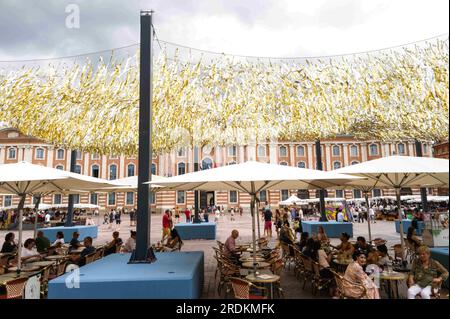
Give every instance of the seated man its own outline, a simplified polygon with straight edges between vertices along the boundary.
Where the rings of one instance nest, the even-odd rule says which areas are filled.
[[[166,244],[166,245],[163,246],[163,250],[166,251],[170,251],[174,250],[179,244],[181,248],[181,246],[183,243],[181,238],[178,232],[175,228],[171,228],[171,233]]]
[[[118,231],[114,231],[112,235],[113,235],[113,240],[109,243],[107,245],[105,249],[104,256],[115,253],[117,252],[119,247],[123,244],[123,242],[121,238],[119,238],[119,233]]]
[[[95,248],[92,245],[92,241],[93,243],[92,237],[88,236],[84,238],[84,245],[85,247],[82,252],[78,255],[74,255],[70,257],[70,260],[74,263],[81,267],[85,265],[86,263],[86,256],[95,252]]]
[[[38,230],[36,240],[35,240],[37,251],[40,253],[46,252],[48,248],[49,248],[51,244],[49,239],[46,237],[45,237],[43,232]]]
[[[374,249],[367,243],[365,238],[361,236],[359,236],[358,238],[357,236],[357,241],[355,245],[354,244],[355,251],[359,250],[359,251],[364,253],[366,256],[367,257],[369,253],[370,252]]]
[[[73,236],[70,242],[69,251],[78,249],[81,245],[80,241],[78,240],[79,236],[79,234],[76,230],[74,233],[73,231]]]
[[[226,241],[224,245],[224,255],[229,258],[232,259],[237,260],[239,259],[239,255],[237,253],[236,244],[236,240],[239,236],[239,234],[238,230],[234,229],[231,234]]]

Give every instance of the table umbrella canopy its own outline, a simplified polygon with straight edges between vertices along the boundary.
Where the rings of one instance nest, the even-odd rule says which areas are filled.
[[[114,186],[109,181],[84,175],[65,171],[33,164],[26,162],[19,162],[17,163],[0,165],[0,194],[13,194],[18,195],[23,194],[34,195],[32,194],[63,193],[80,193],[101,187],[109,187]]]
[[[185,174],[150,182],[151,186],[156,184],[167,190],[237,190],[252,194],[264,189],[307,189],[336,188],[356,178],[348,175],[337,174],[333,171],[329,172],[272,164],[263,163],[254,161],[249,161],[244,163],[229,165]]]
[[[115,186],[110,186],[102,188],[95,190],[100,192],[103,191],[112,192],[116,191],[119,192],[136,191],[138,187],[138,176],[130,176],[132,177],[121,178],[123,179],[110,180],[109,182]],[[156,175],[152,175],[151,178],[152,181],[157,181],[165,179],[165,177],[160,176]],[[150,186],[153,188],[158,188],[161,186],[157,185],[154,184]]]

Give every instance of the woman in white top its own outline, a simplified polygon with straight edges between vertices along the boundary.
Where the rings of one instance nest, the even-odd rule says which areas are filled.
[[[127,239],[123,247],[124,252],[132,252],[134,249],[135,251],[136,243],[136,231],[130,231],[130,238]]]
[[[52,247],[56,247],[59,248],[63,245],[64,245],[65,241],[64,243],[64,235],[62,231],[58,231],[56,235],[56,239],[57,238],[53,244],[52,243]]]
[[[38,260],[42,258],[40,254],[35,250],[33,248],[35,245],[35,240],[31,238],[30,238],[25,241],[23,249],[21,251],[21,258],[23,262],[28,261],[34,261]]]

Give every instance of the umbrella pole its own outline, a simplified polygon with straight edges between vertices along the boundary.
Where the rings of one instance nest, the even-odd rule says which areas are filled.
[[[38,215],[38,208],[40,204],[41,198],[41,196],[38,196],[37,199],[37,201],[35,205],[35,212],[34,229],[34,234],[33,238],[36,239],[37,231]]]
[[[366,191],[364,191],[364,193],[367,209],[367,214],[368,230],[369,238],[369,242],[370,244],[372,240],[371,231],[371,224],[369,210],[369,205],[368,192]]]
[[[21,271],[21,261],[22,243],[23,223],[22,224],[23,214],[23,209],[26,197],[26,194],[22,194],[21,197],[18,207],[19,214],[18,219],[19,217],[19,224],[18,226],[19,230],[18,249],[18,256],[17,271],[18,275]]]
[[[253,204],[255,208],[254,209],[256,218],[257,218],[258,235],[258,241],[261,237],[260,232],[260,220],[261,216],[259,214],[259,207],[256,207],[256,200],[254,200]]]
[[[253,254],[253,269],[255,275],[256,273],[256,246],[255,221],[255,194],[251,194],[251,206],[252,226],[252,234]]]
[[[395,188],[396,192],[397,201],[398,205],[398,214],[400,229],[401,249],[401,256],[402,262],[404,259],[404,251],[405,247],[404,238],[403,219],[401,207],[401,188],[397,188],[399,187]]]

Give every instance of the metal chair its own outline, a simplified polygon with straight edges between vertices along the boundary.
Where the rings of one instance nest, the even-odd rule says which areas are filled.
[[[234,294],[235,299],[267,299],[267,290],[266,288],[257,286],[250,282],[242,279],[240,278],[232,277],[234,278],[230,278],[230,282],[231,282]],[[251,293],[251,289],[252,290],[260,291],[261,295],[256,295]]]
[[[9,281],[5,283],[6,295],[0,296],[0,299],[23,299],[24,289],[28,280],[28,278],[18,278]]]

